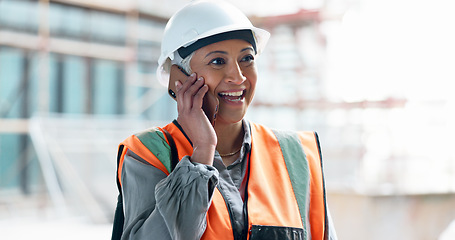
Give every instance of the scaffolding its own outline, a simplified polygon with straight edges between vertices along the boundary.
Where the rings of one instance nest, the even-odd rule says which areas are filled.
[[[0,146],[14,145],[1,135],[17,136],[18,154],[13,156],[18,163],[7,165],[9,174],[0,176],[9,180],[14,178],[13,174],[20,174],[18,186],[25,193],[30,192],[30,164],[36,158],[42,172],[42,180],[51,205],[55,207],[58,217],[86,212],[91,222],[101,223],[111,221],[117,193],[114,176],[117,144],[129,135],[150,126],[165,124],[154,117],[165,115],[167,121],[175,116],[174,104],[154,77],[164,25],[170,15],[185,0],[168,1],[126,0],[118,1],[96,0],[48,0],[30,1],[0,0],[0,64],[2,54],[12,49],[20,54],[11,54],[22,71],[18,74],[3,75],[11,65],[0,65],[0,93],[8,93],[0,98]],[[422,102],[416,104],[403,97],[391,96],[376,100],[347,101],[333,98],[327,90],[327,44],[329,40],[323,25],[327,21],[340,21],[346,8],[332,14],[328,11],[329,0],[319,9],[301,9],[293,13],[275,16],[250,16],[255,25],[273,33],[266,50],[257,62],[260,82],[247,119],[274,127],[295,130],[315,130],[319,133],[324,155],[324,164],[328,194],[335,195],[334,213],[354,209],[346,215],[356,212],[359,204],[364,211],[376,210],[375,202],[391,203],[394,197],[402,199],[402,210],[410,203],[428,204],[433,197],[445,202],[443,207],[449,208],[455,186],[455,164],[450,142],[433,141],[425,146],[419,139],[439,139],[454,133],[453,115],[443,119],[438,117],[449,115],[454,110],[454,102]],[[69,103],[66,95],[77,96],[80,87],[87,90],[78,99],[77,112],[72,114],[65,111]],[[112,20],[120,28],[116,33],[106,31],[111,25],[102,25]],[[76,18],[83,19],[79,25],[57,24]],[[108,77],[100,79],[99,67],[109,69]],[[8,88],[1,84],[2,77],[14,83]],[[408,152],[412,143],[420,147],[418,152]],[[420,127],[427,124],[432,131],[420,132]],[[81,84],[75,87],[67,83],[75,79]],[[103,104],[110,101],[109,112],[99,111],[108,109]],[[386,204],[376,209],[390,210]],[[439,209],[430,202],[431,209]],[[111,92],[109,96],[96,95]],[[433,183],[426,180],[432,175]],[[444,211],[446,218],[451,211]],[[105,85],[116,85],[110,89]],[[420,114],[423,108],[427,114]],[[0,158],[0,165],[6,161]],[[90,23],[98,23],[94,28]],[[107,100],[97,103],[102,98]]]

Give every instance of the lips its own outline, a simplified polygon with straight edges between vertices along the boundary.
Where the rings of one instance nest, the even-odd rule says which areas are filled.
[[[240,90],[236,91],[222,92],[218,93],[219,97],[227,101],[236,102],[242,101],[244,99],[245,93],[247,91],[243,90]]]

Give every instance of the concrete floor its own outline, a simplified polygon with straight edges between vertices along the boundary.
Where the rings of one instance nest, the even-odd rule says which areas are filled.
[[[451,240],[455,239],[455,194],[433,194],[386,196],[339,193],[330,192],[327,197],[335,226],[340,240],[384,240]],[[69,214],[63,215],[51,207],[49,199],[45,196],[34,196],[25,197],[21,196],[11,197],[0,196],[0,238],[8,240],[37,239],[63,239],[67,240],[78,239],[110,239],[112,227],[111,222],[95,224],[88,216],[81,214]]]
[[[90,240],[110,239],[112,227],[111,224],[91,224],[81,219],[74,219],[69,218],[65,219],[44,220],[36,219],[23,219],[19,221],[0,221],[0,233],[1,239],[10,240],[25,240],[29,239],[50,240],[58,239],[73,240],[85,239]]]
[[[35,194],[28,196],[21,195],[16,193],[10,193],[0,195],[0,239],[11,240],[41,239],[46,240],[63,239],[68,240],[85,239],[89,240],[110,239],[112,228],[111,222],[94,224],[92,220],[86,215],[69,211],[64,214],[51,206],[51,203],[46,195]]]
[[[328,196],[329,205],[338,236],[340,240],[381,240],[385,239],[390,240],[442,240],[455,239],[455,223],[448,227],[455,218],[455,194],[430,194],[408,195],[394,195],[388,196],[336,193],[330,193]]]

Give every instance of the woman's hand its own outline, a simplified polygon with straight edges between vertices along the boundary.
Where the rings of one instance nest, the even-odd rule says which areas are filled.
[[[191,161],[211,165],[213,162],[213,158],[217,143],[217,137],[214,129],[212,125],[212,120],[209,120],[203,109],[205,95],[208,99],[206,105],[211,105],[214,107],[208,107],[209,109],[213,108],[214,115],[216,112],[218,101],[216,97],[208,91],[208,87],[202,77],[197,78],[197,75],[194,73],[187,77],[185,75],[186,81],[182,83],[179,79],[175,81],[178,112],[178,116],[177,120],[193,143],[193,154],[191,157]],[[172,77],[174,71],[171,70],[171,78]]]

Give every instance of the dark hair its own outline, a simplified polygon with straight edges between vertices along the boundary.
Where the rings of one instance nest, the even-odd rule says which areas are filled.
[[[186,47],[182,47],[177,50],[179,54],[183,59],[190,55],[193,52],[201,48],[210,44],[226,40],[235,39],[239,39],[244,40],[250,43],[253,47],[255,53],[257,53],[256,46],[256,42],[253,34],[251,30],[246,29],[244,30],[237,30],[233,31],[225,32],[202,38],[198,40],[192,44]]]

